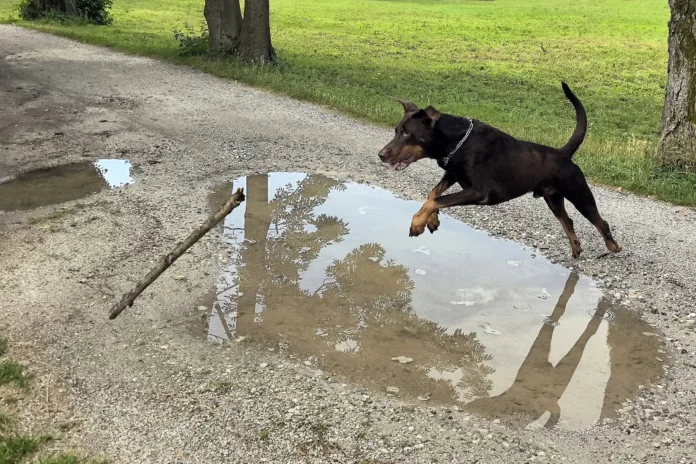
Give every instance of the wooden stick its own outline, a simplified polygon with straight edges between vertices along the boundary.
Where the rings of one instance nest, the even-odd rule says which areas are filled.
[[[140,281],[136,285],[131,291],[124,294],[119,302],[111,308],[109,315],[109,319],[113,320],[127,307],[131,307],[137,297],[183,254],[195,243],[217,224],[221,221],[245,200],[243,189],[238,189],[224,205],[207,219],[204,223],[190,234],[183,242],[179,243],[173,251],[160,259],[160,263],[154,268]]]

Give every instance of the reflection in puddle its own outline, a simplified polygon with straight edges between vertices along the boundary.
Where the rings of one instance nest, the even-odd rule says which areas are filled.
[[[510,241],[498,240],[441,214],[441,230],[414,239],[407,236],[411,217],[421,204],[397,199],[389,192],[365,185],[341,182],[318,175],[274,173],[238,179],[233,186],[245,188],[248,200],[225,220],[224,233],[229,251],[217,286],[217,297],[209,320],[208,339],[217,342],[242,336],[255,343],[277,347],[305,358],[314,356],[326,371],[348,377],[375,390],[398,392],[400,397],[458,404],[479,414],[524,426],[532,423],[579,428],[613,416],[620,404],[662,374],[661,362],[656,356],[662,340],[644,334],[654,330],[625,308],[609,307],[590,279],[571,274],[564,268],[531,256],[530,251]],[[227,186],[213,202],[216,208],[231,192]]]
[[[94,164],[109,186],[111,188],[116,188],[131,184],[133,180],[130,174],[132,166],[130,162],[118,159],[103,159],[95,162]]]
[[[108,188],[115,188],[130,184],[133,180],[130,174],[131,165],[128,161],[115,159],[103,159],[95,162],[83,162],[30,171],[19,175],[13,180],[0,184],[0,211],[28,210],[42,206],[53,205],[82,198]]]

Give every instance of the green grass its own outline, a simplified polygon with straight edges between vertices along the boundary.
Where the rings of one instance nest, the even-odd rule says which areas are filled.
[[[271,5],[273,40],[281,62],[275,66],[244,66],[235,61],[180,56],[172,32],[188,23],[197,29],[202,20],[203,0],[115,0],[113,26],[103,27],[64,23],[26,23],[17,20],[13,0],[0,0],[0,19],[131,53],[163,58],[195,67],[216,75],[321,104],[376,123],[393,124],[400,117],[400,108],[390,101],[395,97],[408,99],[422,105],[432,104],[442,111],[474,116],[501,128],[518,137],[556,146],[564,144],[574,127],[574,112],[561,91],[560,81],[565,79],[587,107],[591,129],[576,160],[592,180],[681,204],[696,205],[696,175],[657,169],[652,161],[657,144],[666,77],[668,3],[663,0],[492,0],[272,0]]]
[[[51,457],[39,459],[39,464],[109,464],[109,461],[104,459],[90,460],[91,459],[82,458],[75,454],[69,453],[64,453]]]
[[[4,439],[6,437],[11,434],[16,424],[16,420],[12,417],[0,412],[0,439]]]
[[[39,464],[79,464],[82,462],[79,457],[73,454],[61,454],[56,456],[42,459],[39,460]]]
[[[0,433],[0,464],[18,464],[26,461],[27,458],[40,452],[41,446],[45,443],[51,440],[51,436],[29,437],[17,435],[4,436]],[[50,457],[42,457],[38,459],[38,464],[108,464],[107,460],[100,460],[94,461],[82,458],[75,454],[71,453],[61,453]]]
[[[13,361],[3,361],[0,365],[0,386],[1,386],[13,383],[22,388],[26,387],[28,383],[25,375],[23,371],[23,366]]]
[[[0,441],[0,464],[16,464],[22,461],[26,457],[34,453],[39,447],[41,440],[37,439],[19,436],[12,436]]]
[[[26,461],[26,459],[38,452],[43,444],[51,440],[51,436],[29,437],[17,435],[6,436],[0,435],[0,464],[18,464]],[[79,464],[88,462],[71,453],[62,453],[51,457],[42,458],[38,459],[39,464]],[[97,464],[100,464],[106,464],[106,461],[102,461]],[[98,462],[94,460],[94,464]]]
[[[0,464],[15,464],[20,462],[26,457],[34,453],[38,448],[42,439],[38,439],[20,436],[15,434],[15,428],[17,423],[14,418],[0,411]],[[12,361],[3,361],[0,365],[0,386],[16,383],[19,387],[25,387],[28,381],[24,375],[22,366]],[[0,338],[0,357],[5,355],[7,348],[7,343],[4,339]]]

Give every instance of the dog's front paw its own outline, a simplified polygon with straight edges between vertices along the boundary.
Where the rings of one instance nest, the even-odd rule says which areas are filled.
[[[439,217],[438,213],[432,213],[428,219],[427,224],[428,230],[432,233],[433,233],[437,230],[438,230],[440,224]]]
[[[409,234],[410,237],[416,237],[424,233],[426,225],[425,223],[421,223],[414,220],[411,224]]]

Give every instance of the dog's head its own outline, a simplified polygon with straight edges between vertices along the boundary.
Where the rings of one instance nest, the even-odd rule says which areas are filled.
[[[412,163],[430,155],[429,150],[433,137],[436,123],[440,117],[440,112],[431,106],[420,110],[415,104],[405,101],[395,100],[403,106],[404,114],[401,120],[395,128],[395,136],[379,153],[380,160],[387,166],[395,170],[403,170]]]

